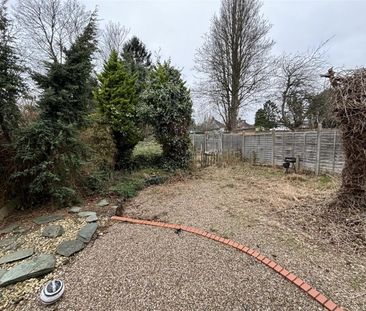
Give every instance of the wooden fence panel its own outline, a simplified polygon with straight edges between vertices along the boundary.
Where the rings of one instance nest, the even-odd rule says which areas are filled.
[[[299,165],[300,169],[305,170],[312,171],[316,173],[339,173],[343,170],[344,161],[341,138],[338,130],[332,129],[319,129],[318,131],[288,132],[270,132],[251,134],[223,133],[192,134],[191,136],[193,147],[196,153],[200,152],[217,153],[241,153],[242,157],[248,160],[255,158],[256,162],[269,165],[282,165],[285,157],[297,157],[300,161]]]

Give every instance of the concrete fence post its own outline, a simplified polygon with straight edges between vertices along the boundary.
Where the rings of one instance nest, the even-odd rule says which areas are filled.
[[[322,127],[321,122],[318,126],[317,135],[317,141],[316,158],[316,162],[315,173],[317,177],[320,173],[320,164],[321,144],[321,139]]]
[[[338,131],[334,130],[334,134],[333,149],[333,156],[332,171],[334,175],[335,171],[336,157],[336,149],[337,145],[336,147],[337,136],[337,132]]]
[[[275,167],[275,131],[273,128],[272,133],[272,166]]]

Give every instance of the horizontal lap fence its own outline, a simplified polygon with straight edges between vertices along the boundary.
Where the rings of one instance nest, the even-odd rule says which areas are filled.
[[[285,157],[293,157],[297,159],[297,169],[315,172],[317,175],[323,173],[341,173],[344,163],[341,138],[338,130],[334,129],[318,129],[318,130],[295,132],[263,132],[254,134],[222,133],[191,134],[191,138],[195,153],[202,166],[207,166],[217,164],[233,155],[252,162],[265,165],[281,166],[283,164]]]

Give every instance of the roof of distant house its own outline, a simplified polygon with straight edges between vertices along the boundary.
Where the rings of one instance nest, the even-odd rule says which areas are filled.
[[[255,127],[255,126],[250,124],[245,121],[247,120],[241,119],[239,118],[238,122],[237,123],[237,130],[238,130],[254,129]]]

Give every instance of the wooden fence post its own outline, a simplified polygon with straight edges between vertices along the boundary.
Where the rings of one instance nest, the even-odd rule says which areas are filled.
[[[317,177],[320,173],[320,160],[321,142],[321,137],[322,127],[321,123],[319,123],[317,133],[317,143],[316,158],[316,162],[315,173]]]

